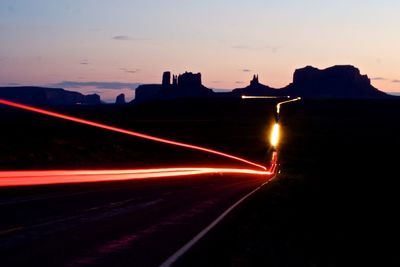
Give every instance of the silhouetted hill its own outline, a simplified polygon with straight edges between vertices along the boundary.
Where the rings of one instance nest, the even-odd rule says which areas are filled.
[[[180,98],[185,97],[206,97],[213,96],[216,94],[211,90],[202,85],[201,77],[200,73],[195,74],[190,72],[186,72],[178,76],[174,75],[172,77],[172,84],[171,81],[171,72],[164,72],[161,85],[151,84],[153,85],[142,85],[137,88],[134,103],[138,103],[142,102],[151,101]]]
[[[59,88],[30,87],[0,87],[0,98],[6,99],[12,101],[33,105],[39,106],[46,105],[64,105],[87,104],[93,105],[97,104],[101,104],[101,100],[99,95],[95,94],[85,95],[78,92],[69,91]]]
[[[276,89],[262,84],[259,82],[258,75],[254,75],[252,81],[250,81],[250,85],[244,88],[240,88],[232,90],[232,95],[237,96],[247,95],[260,96],[279,96],[283,93],[280,89]]]

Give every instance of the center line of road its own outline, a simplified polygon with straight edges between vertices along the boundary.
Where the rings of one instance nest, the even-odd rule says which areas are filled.
[[[25,228],[26,227],[13,227],[15,228],[11,228],[6,230],[0,231],[0,236],[3,235],[4,235],[18,231],[19,231]]]

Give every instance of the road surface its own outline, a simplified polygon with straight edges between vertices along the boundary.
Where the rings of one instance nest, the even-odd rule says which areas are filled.
[[[273,152],[271,164],[269,168],[236,156],[206,148],[143,134],[45,110],[15,103],[0,99],[0,103],[50,116],[154,141],[217,155],[244,163],[258,169],[188,168],[108,171],[13,171],[0,173],[0,213],[2,217],[0,224],[0,257],[2,266],[158,266],[189,242],[195,236],[214,223],[218,217],[273,177],[276,171],[277,153]]]
[[[226,174],[204,174],[200,175],[128,181],[22,187],[0,187],[0,252],[1,266],[157,266],[213,221],[218,216],[241,198],[267,181],[272,176],[260,175]]]

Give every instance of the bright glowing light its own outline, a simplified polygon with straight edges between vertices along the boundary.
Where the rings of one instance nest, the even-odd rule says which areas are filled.
[[[0,98],[0,104],[2,104],[29,111],[46,115],[87,125],[108,130],[125,134],[157,142],[186,148],[190,149],[204,152],[217,155],[245,163],[266,170],[266,167],[261,165],[239,157],[225,153],[210,149],[198,146],[175,141],[148,135],[115,127],[83,119],[46,110],[30,106],[9,101]]]
[[[277,146],[279,142],[279,133],[280,127],[278,123],[275,123],[273,127],[272,133],[271,136],[271,141],[270,141],[272,146],[274,147],[278,147]]]

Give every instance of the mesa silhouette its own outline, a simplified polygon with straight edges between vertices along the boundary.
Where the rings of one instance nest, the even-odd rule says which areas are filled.
[[[101,99],[99,95],[95,94],[84,95],[84,94],[78,92],[65,90],[60,88],[48,88],[42,87],[24,86],[19,87],[0,87],[0,98],[6,99],[8,100],[26,104],[39,106],[56,105],[76,105],[78,104],[93,105],[102,104]]]
[[[212,90],[207,88],[202,84],[201,77],[200,73],[195,74],[190,72],[186,72],[180,75],[172,75],[172,84],[171,81],[171,72],[166,71],[168,72],[164,72],[161,85],[155,84],[147,85],[143,85],[139,86],[136,90],[135,97],[133,103],[140,103],[150,101],[161,100],[185,97],[211,97],[216,95]]]
[[[361,75],[359,70],[353,66],[349,65],[344,65],[340,66],[335,66],[322,70],[309,66],[295,70],[293,78],[293,82],[285,87],[280,89],[276,89],[260,84],[258,80],[258,76],[255,75],[250,85],[245,88],[237,89],[233,90],[232,94],[241,95],[280,96],[287,95],[306,98],[339,98],[344,99],[348,98],[352,99],[363,98],[387,98],[391,96],[379,90],[372,85],[370,80],[367,75]]]
[[[392,98],[394,97],[383,92],[372,86],[371,82],[367,75],[362,75],[358,69],[350,65],[343,65],[339,66],[335,66],[322,70],[309,66],[299,69],[295,71],[292,83],[283,88],[273,88],[260,83],[258,75],[254,75],[248,86],[244,88],[238,88],[226,93],[214,92],[210,89],[202,85],[200,73],[196,74],[186,72],[178,76],[174,76],[170,84],[171,72],[164,72],[163,79],[161,85],[141,85],[136,90],[136,97],[133,103],[140,103],[148,101],[154,101],[182,97],[240,97],[243,95],[266,96],[289,96],[318,99],[322,98],[333,99],[361,99],[368,98],[373,99]]]
[[[338,65],[323,70],[310,66],[295,70],[293,77],[293,82],[282,88],[274,88],[261,84],[257,75],[255,75],[248,86],[243,88],[237,88],[230,92],[215,92],[211,89],[206,87],[202,84],[202,78],[201,73],[194,73],[188,72],[178,75],[172,75],[170,71],[164,72],[161,84],[150,84],[140,85],[136,90],[135,99],[129,103],[135,104],[153,101],[159,101],[180,98],[203,98],[226,97],[240,97],[244,95],[267,96],[287,96],[300,97],[314,99],[374,99],[397,98],[381,91],[374,87],[367,75],[362,75],[357,67],[349,65]],[[98,94],[86,95],[80,93],[57,88],[31,87],[0,87],[0,98],[6,99],[18,102],[40,106],[45,105],[64,105],[89,104],[94,105],[103,103]],[[116,104],[125,104],[125,95],[121,94],[116,98]]]

